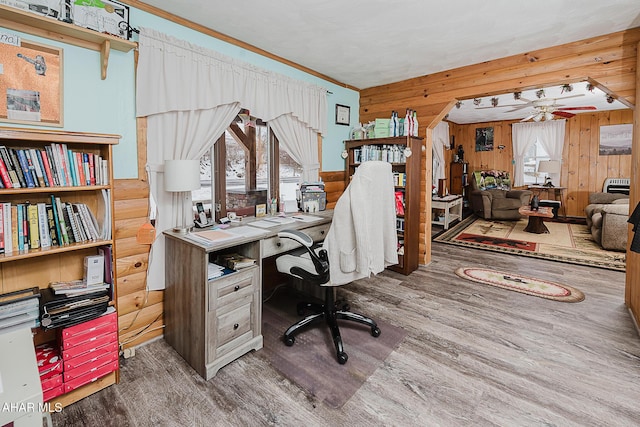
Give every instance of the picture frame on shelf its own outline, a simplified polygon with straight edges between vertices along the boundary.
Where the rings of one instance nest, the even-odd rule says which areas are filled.
[[[63,49],[29,41],[24,39],[17,39],[15,44],[0,44],[0,63],[4,66],[0,76],[0,93],[6,94],[0,98],[0,121],[4,122],[44,126],[63,127]]]
[[[348,126],[350,123],[350,107],[345,105],[336,104],[335,116],[335,123],[338,125],[344,125]]]
[[[266,204],[257,204],[255,207],[255,217],[257,218],[266,216]]]

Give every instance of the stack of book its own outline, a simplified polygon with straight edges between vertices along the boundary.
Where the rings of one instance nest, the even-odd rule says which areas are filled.
[[[77,280],[61,282],[52,282],[49,286],[55,295],[78,295],[89,294],[109,289],[110,285],[106,283],[88,284],[83,278],[82,280]]]
[[[68,244],[110,239],[111,230],[108,224],[110,220],[108,207],[103,210],[103,215],[98,219],[86,204],[62,202],[60,198],[51,195],[51,203],[32,203],[27,202],[15,204],[7,203],[0,203],[0,253],[10,254],[14,252],[21,252],[34,249],[68,245]],[[105,197],[99,197],[100,202],[109,205],[108,192]]]
[[[232,270],[238,270],[249,267],[255,265],[256,261],[255,259],[247,257],[237,253],[229,253],[227,254],[219,254],[217,260],[217,264],[224,266]]]
[[[77,186],[108,185],[109,180],[108,173],[108,161],[98,154],[74,151],[67,148],[66,144],[59,144],[53,143],[42,148],[16,149],[0,145],[0,188],[31,188],[42,187]]]
[[[53,287],[41,290],[42,297],[41,306],[41,326],[45,329],[50,329],[75,325],[99,317],[107,310],[110,299],[110,294],[108,285],[99,287],[97,286],[84,289],[74,289],[74,284],[69,284],[70,289],[65,289],[60,283],[61,289],[56,292]]]
[[[24,327],[33,328],[39,326],[39,303],[40,291],[36,286],[32,288],[3,294],[0,295],[0,333],[15,329]]]

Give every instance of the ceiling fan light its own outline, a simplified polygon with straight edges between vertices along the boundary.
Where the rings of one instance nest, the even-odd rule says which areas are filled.
[[[544,114],[545,120],[553,120],[553,116],[554,117],[552,113],[550,112],[545,112]]]
[[[536,122],[540,122],[544,116],[544,113],[540,113],[538,114],[532,118]]]

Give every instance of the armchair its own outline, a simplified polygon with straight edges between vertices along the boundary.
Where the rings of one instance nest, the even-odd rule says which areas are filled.
[[[498,219],[517,220],[521,218],[518,209],[522,206],[528,204],[532,196],[531,190],[511,190],[511,182],[509,176],[509,172],[492,170],[485,171],[477,171],[472,174],[471,181],[470,203],[474,214],[484,219]]]
[[[312,249],[313,240],[304,233],[294,230],[285,230],[278,233],[279,237],[292,239],[301,244],[305,251],[303,255],[287,254],[276,258],[276,268],[281,272],[326,289],[323,304],[303,302],[297,304],[297,313],[302,316],[308,309],[313,312],[285,330],[283,340],[288,347],[294,345],[296,335],[311,325],[324,320],[331,332],[338,362],[343,365],[348,360],[338,326],[338,320],[353,321],[369,327],[372,337],[378,337],[381,332],[374,320],[357,313],[350,312],[348,306],[337,307],[335,299],[335,287],[381,272],[386,266],[398,263],[395,222],[394,183],[391,165],[385,162],[369,161],[360,165],[334,208],[333,222],[321,249]]]

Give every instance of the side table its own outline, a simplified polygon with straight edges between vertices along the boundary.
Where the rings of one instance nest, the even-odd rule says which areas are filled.
[[[432,197],[432,213],[434,209],[439,209],[444,211],[444,224],[440,221],[436,221],[432,220],[432,224],[444,225],[444,229],[447,230],[450,224],[455,221],[462,219],[462,206],[463,200],[461,195],[450,195],[442,197]]]

